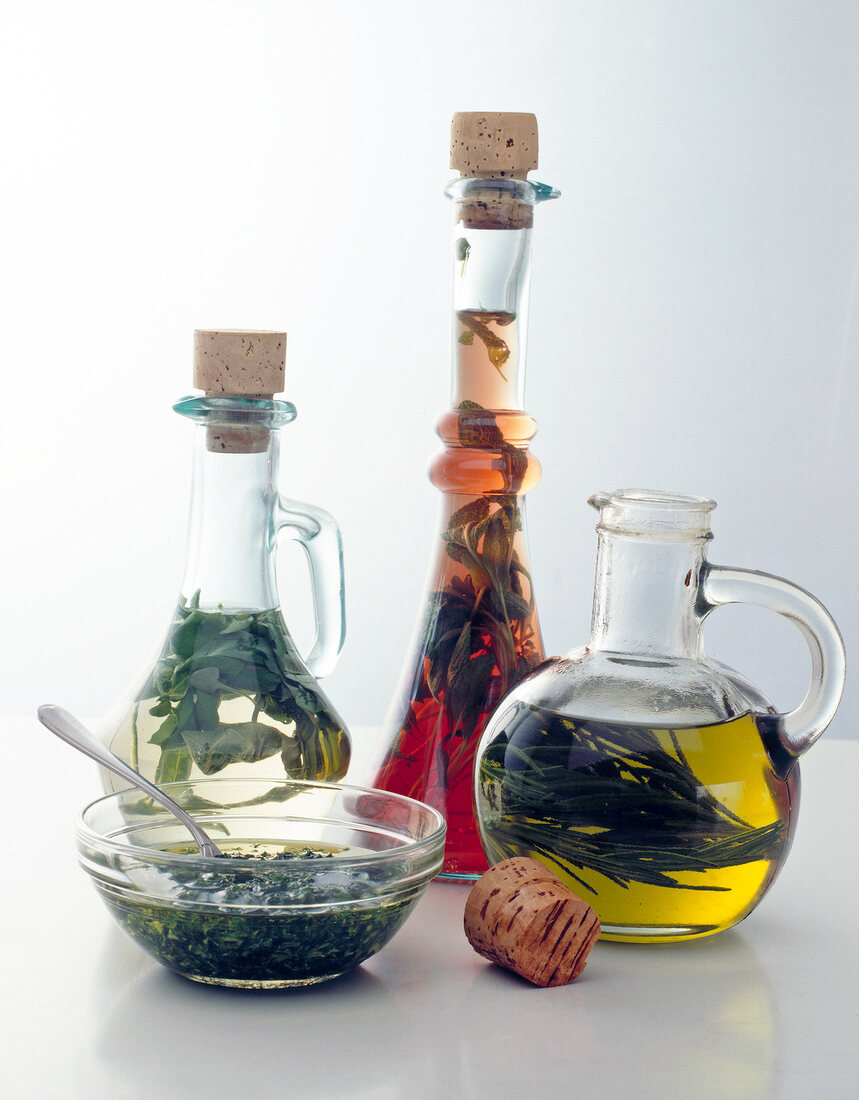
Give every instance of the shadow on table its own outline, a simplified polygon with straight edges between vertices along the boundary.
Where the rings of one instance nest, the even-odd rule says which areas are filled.
[[[193,982],[165,970],[113,929],[102,957],[98,987],[111,998],[100,1013],[102,1023],[93,1045],[93,1064],[87,1067],[95,1095],[144,1096],[267,1097],[285,1094],[309,1100],[374,1096],[396,1100],[414,1090],[416,1053],[421,1048],[420,1022],[403,1013],[387,983],[362,966],[343,978],[304,988],[264,991],[228,989]]]
[[[473,1004],[495,1002],[512,1006],[513,1020],[499,1020],[498,1037],[502,1045],[514,1040],[536,1056],[518,1070],[515,1062],[506,1064],[506,1089],[532,1088],[539,1077],[539,1052],[550,1052],[550,1059],[585,1090],[597,1086],[596,1095],[627,1095],[634,1084],[638,1095],[770,1097],[774,1089],[781,1039],[778,1012],[766,966],[755,950],[752,939],[735,929],[710,938],[674,944],[644,945],[598,942],[581,977],[572,985],[544,990],[490,964],[473,980],[469,996]],[[474,1064],[469,1087],[486,1080],[485,1064]],[[467,998],[460,1011],[464,1020],[470,1012]],[[549,999],[553,1012],[544,1012]]]

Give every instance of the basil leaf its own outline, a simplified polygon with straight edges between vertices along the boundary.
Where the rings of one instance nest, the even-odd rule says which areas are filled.
[[[276,754],[282,747],[283,735],[274,728],[263,723],[245,722],[220,725],[212,730],[182,729],[182,736],[197,767],[207,776],[216,774],[234,762],[255,763]]]
[[[193,671],[188,678],[188,682],[192,687],[204,692],[213,693],[217,691],[219,686],[219,674],[217,668],[213,667],[206,667]]]
[[[171,710],[164,721],[152,735],[149,739],[149,743],[163,746],[169,741],[178,724],[176,715]]]
[[[156,785],[170,782],[186,780],[190,775],[191,767],[191,759],[187,749],[183,746],[181,747],[162,751],[155,774],[155,781]]]
[[[198,691],[195,702],[195,725],[200,729],[215,729],[219,724],[219,699],[214,695]]]

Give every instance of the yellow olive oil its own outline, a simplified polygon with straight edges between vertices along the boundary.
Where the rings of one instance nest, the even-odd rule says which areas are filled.
[[[568,717],[519,703],[482,754],[477,773],[477,803],[483,843],[492,862],[520,854],[538,858],[598,911],[605,940],[663,942],[716,933],[738,922],[752,910],[779,871],[788,853],[798,807],[799,783],[797,767],[784,782],[775,775],[752,713],[719,724],[683,728],[612,724]]]

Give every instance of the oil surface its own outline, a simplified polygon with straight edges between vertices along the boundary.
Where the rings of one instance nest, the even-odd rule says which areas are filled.
[[[785,782],[776,778],[751,713],[717,725],[680,728],[616,725],[564,717],[550,711],[517,704],[478,762],[477,806],[483,844],[492,862],[520,854],[538,858],[598,911],[605,939],[659,942],[715,933],[736,923],[754,908],[781,868],[789,849],[798,802],[798,769]]]

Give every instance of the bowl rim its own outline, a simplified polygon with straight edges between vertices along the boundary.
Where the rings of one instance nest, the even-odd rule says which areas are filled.
[[[168,795],[172,789],[222,784],[227,781],[244,784],[272,786],[282,784],[294,785],[307,789],[319,788],[358,795],[389,797],[401,805],[415,807],[429,814],[436,825],[424,838],[409,840],[395,848],[363,855],[348,856],[337,858],[338,870],[376,865],[389,861],[411,860],[443,844],[447,829],[446,821],[440,812],[428,804],[399,793],[358,785],[316,780],[273,779],[262,777],[250,777],[231,780],[215,777],[200,779],[173,781],[159,785]],[[195,864],[210,869],[223,867],[222,857],[204,857],[196,848],[191,852],[179,853],[112,839],[89,825],[85,819],[87,814],[106,803],[119,800],[129,794],[142,798],[147,797],[135,787],[126,787],[99,797],[86,804],[77,815],[75,829],[77,841],[101,851],[149,862],[155,857],[158,862],[185,867]],[[229,866],[243,869],[248,867],[272,869],[272,862],[254,857],[234,857],[229,857]],[[293,865],[307,871],[308,860],[300,858],[277,860],[278,869],[288,869]],[[156,814],[163,814],[165,821],[173,818],[169,811],[156,807]],[[217,807],[212,807],[211,815],[217,818]],[[189,844],[194,843],[189,832]]]

